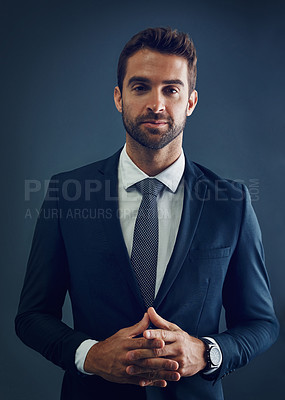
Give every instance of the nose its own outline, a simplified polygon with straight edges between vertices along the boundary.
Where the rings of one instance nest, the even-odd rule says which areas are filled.
[[[152,92],[148,100],[148,104],[147,106],[148,110],[150,110],[155,113],[159,113],[164,111],[165,109],[164,99],[162,94],[158,92]]]

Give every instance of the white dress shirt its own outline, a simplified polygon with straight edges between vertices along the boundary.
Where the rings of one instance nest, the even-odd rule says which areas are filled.
[[[159,194],[157,200],[158,210],[159,234],[157,273],[155,296],[157,293],[162,281],[175,244],[180,222],[183,207],[184,189],[184,182],[182,178],[185,166],[185,159],[183,151],[179,158],[169,167],[154,177],[163,183],[165,186],[164,190]],[[119,190],[119,210],[120,220],[123,236],[130,257],[131,255],[135,223],[142,196],[133,185],[149,176],[139,169],[132,161],[127,154],[125,146],[121,154],[119,162],[118,178]]]
[[[182,179],[185,167],[185,157],[182,149],[182,152],[178,159],[171,165],[160,173],[153,177],[162,182],[165,186],[164,190],[159,194],[157,199],[158,211],[159,235],[157,273],[155,295],[157,295],[159,289],[166,271],[167,266],[174,248],[179,227],[183,207],[184,191],[184,179]],[[142,196],[134,186],[137,182],[149,177],[149,176],[137,167],[127,154],[125,145],[120,156],[118,170],[118,189],[120,222],[123,235],[129,256],[131,255],[135,222]],[[98,342],[96,340],[88,339],[83,342],[78,348],[75,355],[75,363],[78,370],[83,373],[86,373],[83,367],[86,356],[90,348]]]

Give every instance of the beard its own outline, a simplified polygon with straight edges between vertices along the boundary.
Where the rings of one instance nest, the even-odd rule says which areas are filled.
[[[137,142],[143,146],[150,149],[154,149],[158,150],[164,147],[174,140],[175,138],[181,134],[185,126],[187,117],[186,110],[183,120],[176,124],[172,118],[162,113],[158,114],[151,112],[145,115],[140,116],[132,120],[128,115],[127,109],[122,106],[122,116],[123,124],[128,134]],[[168,129],[162,133],[160,129],[156,128],[149,128],[141,126],[147,120],[160,120],[167,121]]]

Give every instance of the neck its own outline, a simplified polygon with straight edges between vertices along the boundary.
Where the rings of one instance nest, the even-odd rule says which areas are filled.
[[[161,149],[151,149],[141,145],[137,142],[127,133],[126,138],[126,150],[128,155],[135,164],[139,168],[149,176],[154,176],[161,172],[167,168],[171,165],[178,159],[181,154],[182,150],[182,133],[178,136],[171,142],[168,145]]]

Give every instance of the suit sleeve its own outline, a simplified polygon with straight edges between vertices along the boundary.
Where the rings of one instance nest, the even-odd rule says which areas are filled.
[[[264,262],[264,253],[261,238],[261,232],[254,212],[252,207],[249,193],[244,185],[244,201],[243,212],[238,241],[230,262],[223,289],[223,304],[225,311],[227,330],[221,334],[211,335],[218,342],[223,354],[223,362],[216,379],[218,379],[247,364],[252,358],[268,349],[276,341],[279,331],[279,324],[276,318],[270,293],[269,281]]]
[[[15,321],[16,332],[20,339],[27,345],[40,353],[49,360],[64,369],[76,371],[75,362],[75,352],[80,343],[89,337],[83,333],[77,332],[62,322],[62,308],[69,284],[68,264],[63,240],[60,228],[61,211],[58,206],[58,181],[55,175],[51,181],[37,221],[22,291],[17,315]]]

